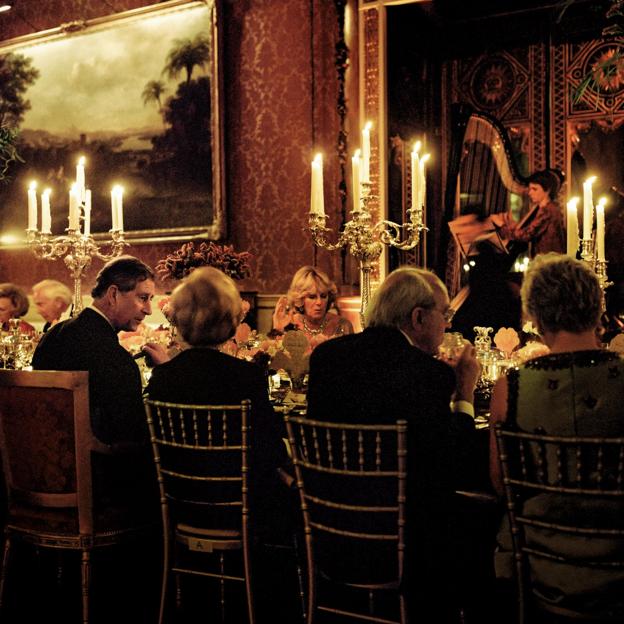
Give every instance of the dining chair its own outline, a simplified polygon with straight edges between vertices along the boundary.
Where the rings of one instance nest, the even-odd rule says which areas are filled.
[[[368,425],[323,422],[286,414],[285,418],[293,460],[303,516],[308,574],[308,624],[314,624],[322,613],[368,622],[406,624],[407,615],[402,586],[406,527],[406,467],[407,463],[406,436],[407,426],[405,421],[384,425]]]
[[[250,400],[234,405],[189,405],[156,401],[146,397],[144,401],[160,490],[164,543],[164,559],[159,623],[163,624],[172,576],[176,576],[176,607],[181,608],[181,575],[218,579],[221,619],[225,617],[226,581],[244,586],[246,598],[246,610],[249,624],[254,624],[248,497],[248,441]]]
[[[621,597],[624,582],[624,438],[559,436],[517,431],[499,422],[495,430],[505,492],[505,499],[512,537],[518,600],[518,621],[523,624],[536,621],[536,617],[581,621],[624,622],[624,601]],[[565,589],[579,585],[587,585],[578,595],[567,593]]]
[[[116,454],[111,447],[100,442],[92,433],[89,410],[88,373],[83,371],[28,371],[0,370],[0,451],[8,501],[3,559],[0,575],[0,608],[5,605],[5,591],[13,561],[21,551],[13,548],[14,542],[19,541],[33,545],[38,549],[49,549],[78,551],[81,555],[82,622],[88,624],[90,615],[91,558],[93,551],[149,535],[156,525],[145,518],[138,518],[109,500],[105,506],[98,505],[94,492],[94,457],[99,456],[110,457]]]

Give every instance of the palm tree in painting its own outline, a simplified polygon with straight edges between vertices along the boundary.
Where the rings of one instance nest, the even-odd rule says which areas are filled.
[[[186,71],[186,84],[190,82],[194,68],[197,67],[203,67],[210,61],[210,40],[203,34],[199,34],[193,39],[179,39],[175,41],[175,47],[169,52],[163,73],[165,73],[171,78],[175,79],[181,71]]]
[[[152,102],[157,102],[159,112],[162,112],[162,101],[161,99],[166,90],[164,83],[162,81],[152,80],[147,83],[142,93],[142,99],[145,105]]]

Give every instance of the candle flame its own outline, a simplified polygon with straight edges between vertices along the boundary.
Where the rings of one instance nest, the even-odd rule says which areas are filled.
[[[421,159],[421,163],[425,164],[424,163],[430,158],[430,154],[424,154]]]
[[[584,184],[589,185],[591,186],[597,178],[596,176],[591,176],[585,180]]]
[[[314,158],[313,162],[318,164],[322,164],[322,155],[321,153],[317,153]],[[120,188],[119,186],[118,188]]]
[[[356,149],[354,153],[353,158],[358,159],[361,157],[361,151],[360,149]]]
[[[112,189],[113,193],[117,194],[118,195],[122,195],[124,190],[122,186],[120,185],[114,185]]]
[[[365,131],[370,131],[370,130],[372,127],[372,123],[371,121],[367,121],[364,128]]]
[[[414,143],[413,153],[418,154],[421,148],[421,140],[420,142],[419,140]]]
[[[35,190],[37,186],[37,182],[33,180],[33,181],[30,182],[29,187],[30,190]]]
[[[43,193],[43,195],[45,195],[50,196],[52,191],[51,192],[51,188],[46,188]]]
[[[86,160],[85,156],[80,156],[78,160],[78,165],[84,166]]]
[[[604,196],[599,199],[598,206],[602,206],[604,207],[607,203],[607,197]]]
[[[580,199],[579,197],[572,197],[568,202],[567,206],[571,209],[576,209]]]

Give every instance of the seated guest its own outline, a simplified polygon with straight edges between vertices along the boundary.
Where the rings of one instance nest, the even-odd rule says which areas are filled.
[[[624,361],[620,354],[599,349],[597,336],[602,304],[602,292],[596,275],[585,263],[564,255],[549,253],[537,257],[532,261],[524,278],[521,292],[524,312],[537,328],[551,353],[526,362],[517,369],[511,369],[506,378],[500,378],[494,389],[491,404],[491,423],[504,422],[523,431],[534,432],[539,429],[543,433],[557,436],[624,437],[624,420],[621,407],[624,394]],[[587,567],[581,575],[562,564],[535,561],[531,565],[534,579],[559,607],[596,604],[606,606],[618,599],[619,609],[623,608],[624,573],[620,570]],[[552,552],[556,556],[558,548],[579,553],[579,558],[600,559],[605,540],[597,540],[593,547],[590,538],[570,536],[565,544],[551,543]],[[493,426],[491,427],[490,466],[492,482],[499,494],[504,494]],[[511,535],[502,528],[500,535],[499,576],[510,576],[511,570],[504,570],[504,550],[511,551]],[[540,496],[540,511],[558,507],[557,494]],[[612,513],[602,508],[595,509],[596,516]],[[624,507],[620,501],[619,519],[624,517]],[[537,497],[524,504],[538,505]],[[577,514],[582,510],[574,509],[570,514]]]
[[[120,345],[117,334],[121,330],[135,330],[144,318],[152,312],[151,305],[155,290],[153,270],[133,256],[120,256],[106,264],[98,274],[92,291],[93,303],[74,317],[56,324],[44,334],[34,353],[32,365],[35,370],[67,370],[88,371],[91,425],[96,438],[120,452],[109,456],[99,455],[94,458],[96,499],[105,506],[107,500],[142,513],[157,513],[158,498],[155,475],[142,397],[142,387],[139,368],[129,353]],[[168,359],[163,349],[155,344],[150,352],[155,361]]]
[[[29,306],[29,302],[26,292],[21,288],[11,283],[2,283],[0,286],[0,326],[2,330],[7,331],[11,328],[8,320],[22,317],[28,312]],[[24,320],[19,320],[19,333],[32,334],[36,333],[35,328]]]
[[[450,521],[454,490],[460,485],[459,474],[469,472],[469,464],[461,463],[474,434],[473,395],[479,372],[472,345],[466,345],[454,368],[435,358],[450,319],[449,298],[444,284],[431,272],[416,268],[401,268],[392,272],[374,294],[367,313],[368,326],[363,332],[337,338],[319,345],[311,354],[308,396],[308,415],[313,419],[358,423],[385,423],[405,419],[408,423],[408,508],[409,522],[406,567],[409,608],[414,621],[445,623],[456,621],[457,604],[453,566],[457,553],[451,545]]]
[[[33,300],[38,311],[45,321],[43,328],[44,333],[54,324],[59,321],[64,314],[69,308],[72,302],[72,291],[64,284],[56,280],[46,279],[39,282],[33,286],[32,291]]]
[[[219,351],[218,347],[233,336],[241,318],[242,302],[234,282],[222,272],[212,267],[195,269],[172,294],[170,304],[172,320],[182,338],[190,347],[171,360],[154,368],[147,387],[147,393],[151,399],[180,403],[211,404],[234,404],[250,398],[252,405],[251,419],[253,440],[250,476],[253,485],[250,489],[255,519],[261,528],[270,530],[270,525],[282,521],[285,513],[282,492],[286,489],[278,476],[278,471],[287,461],[281,422],[269,402],[267,381],[261,369],[254,364]]]
[[[293,517],[297,508],[294,502],[294,490],[289,490],[281,479],[282,469],[288,462],[281,419],[274,411],[269,401],[267,380],[261,368],[254,364],[221,352],[218,347],[232,337],[242,317],[241,297],[232,279],[213,267],[196,268],[173,293],[170,302],[171,320],[188,347],[169,361],[154,368],[146,390],[151,399],[177,403],[206,404],[236,404],[247,398],[251,401],[251,445],[249,475],[250,522],[253,530],[256,601],[259,621],[289,622],[296,621],[297,578],[289,548],[271,549],[269,555],[261,549],[264,544],[290,545],[294,526]]]
[[[273,316],[273,329],[281,332],[288,329],[298,329],[304,332],[309,342],[319,342],[325,339],[345,334],[353,333],[351,322],[337,314],[330,312],[333,307],[337,313],[336,299],[337,291],[336,286],[325,273],[312,266],[303,266],[293,276],[288,293],[278,300]]]

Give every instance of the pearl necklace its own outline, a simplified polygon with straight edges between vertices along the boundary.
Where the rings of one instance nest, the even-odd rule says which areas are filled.
[[[325,316],[319,328],[315,329],[311,328],[307,325],[306,320],[304,315],[302,315],[302,320],[304,331],[312,336],[320,334],[323,332],[327,324],[327,316]]]

